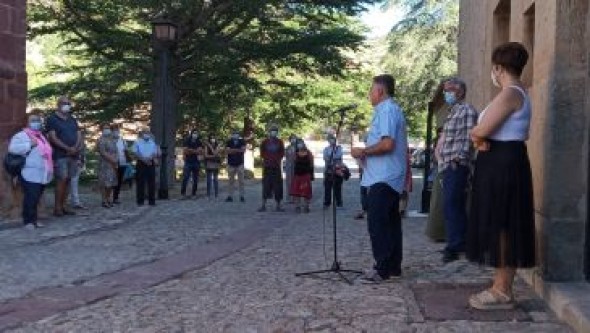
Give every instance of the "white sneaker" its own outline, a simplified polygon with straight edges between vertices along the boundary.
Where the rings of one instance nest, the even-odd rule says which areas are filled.
[[[36,228],[34,224],[30,223],[25,225],[24,224],[24,228],[28,230],[35,230]]]

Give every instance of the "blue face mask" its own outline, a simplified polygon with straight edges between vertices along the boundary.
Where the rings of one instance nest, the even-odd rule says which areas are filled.
[[[456,93],[450,92],[444,92],[444,97],[446,104],[451,105],[455,104],[457,101],[455,94]]]
[[[41,122],[35,121],[31,121],[29,124],[29,128],[32,130],[37,131],[41,130],[42,124]]]

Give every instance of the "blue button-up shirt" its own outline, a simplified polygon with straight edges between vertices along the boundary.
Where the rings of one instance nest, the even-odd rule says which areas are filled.
[[[133,145],[132,150],[139,158],[144,159],[150,159],[154,158],[158,155],[159,151],[158,147],[152,139],[146,140],[139,138]]]
[[[394,150],[386,154],[367,156],[365,162],[361,185],[367,187],[371,186],[378,183],[385,183],[399,193],[403,191],[407,169],[406,161],[408,148],[407,143],[406,121],[401,108],[391,99],[387,99],[374,107],[374,113],[371,125],[366,142],[367,147],[374,145],[381,141],[383,137],[388,137],[394,140]]]

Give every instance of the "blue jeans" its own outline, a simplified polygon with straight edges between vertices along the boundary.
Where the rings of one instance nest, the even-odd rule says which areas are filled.
[[[181,194],[184,195],[186,194],[186,190],[188,182],[192,175],[192,184],[192,196],[196,195],[198,184],[199,177],[200,165],[199,163],[185,163],[183,170],[183,175],[181,189]]]
[[[45,187],[45,185],[37,183],[29,182],[25,180],[21,176],[20,180],[23,191],[23,198],[22,215],[24,224],[36,224],[38,216],[37,213],[37,208]]]
[[[206,170],[207,180],[207,196],[210,197],[211,195],[212,190],[214,187],[214,191],[215,197],[218,197],[218,179],[219,171],[218,169],[215,169],[211,170]]]
[[[399,211],[399,201],[400,195],[388,185],[384,183],[378,183],[371,186],[368,190],[367,200],[368,210],[367,214],[369,234],[370,236],[373,255],[375,260],[375,269],[382,278],[387,278],[392,275],[401,275],[402,249],[402,232],[401,217]]]
[[[445,250],[449,252],[463,252],[465,249],[465,242],[467,218],[466,207],[466,197],[467,183],[469,175],[469,167],[461,165],[454,165],[445,169],[443,176],[443,198],[447,245]]]

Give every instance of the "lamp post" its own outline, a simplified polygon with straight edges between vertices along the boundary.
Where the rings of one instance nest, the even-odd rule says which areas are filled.
[[[434,102],[430,101],[428,104],[427,122],[426,137],[425,162],[423,178],[423,186],[421,200],[421,213],[429,213],[431,192],[432,190],[428,183],[428,177],[430,173],[430,169],[431,160],[433,149],[431,149],[432,139],[432,129],[434,114]]]
[[[171,49],[175,45],[177,38],[177,27],[173,22],[161,17],[152,21],[152,36],[154,43],[154,49],[159,59],[157,70],[153,108],[157,108],[158,117],[154,118],[160,120],[161,132],[160,148],[161,150],[160,179],[158,193],[158,199],[169,199],[168,187],[169,189],[168,178],[168,145],[166,120],[169,112],[172,90],[169,72],[169,64]]]

